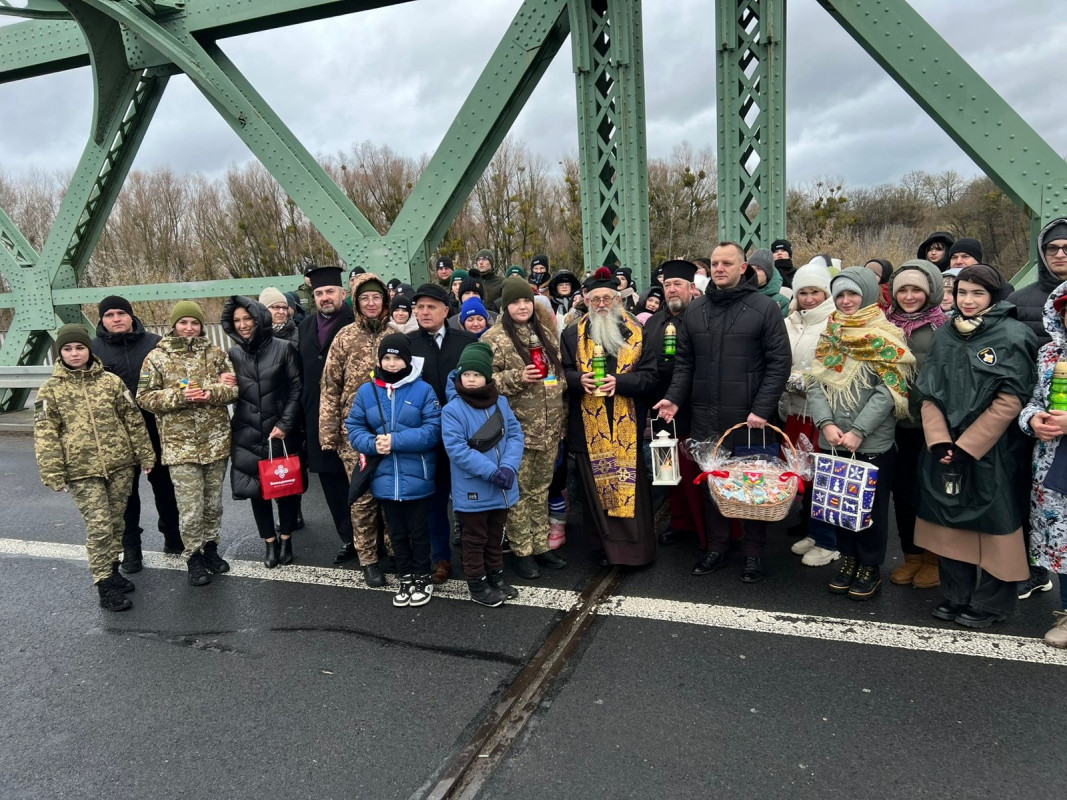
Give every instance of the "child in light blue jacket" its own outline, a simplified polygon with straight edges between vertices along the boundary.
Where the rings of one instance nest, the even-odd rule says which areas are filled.
[[[517,591],[505,582],[503,572],[502,539],[509,508],[519,500],[517,476],[525,445],[524,434],[505,396],[500,395],[492,376],[493,352],[488,344],[477,342],[466,346],[447,384],[449,401],[442,411],[443,442],[451,463],[452,502],[462,533],[464,572],[473,600],[492,608],[517,595]]]

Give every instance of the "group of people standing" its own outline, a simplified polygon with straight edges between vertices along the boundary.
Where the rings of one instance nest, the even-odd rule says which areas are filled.
[[[36,399],[36,435],[42,478],[54,489],[70,488],[87,522],[91,568],[103,608],[125,609],[141,556],[135,467],[149,471],[168,553],[182,550],[194,586],[229,568],[218,553],[222,484],[229,461],[233,497],[250,501],[268,569],[294,560],[292,533],[302,525],[300,494],[273,502],[263,499],[258,467],[282,448],[318,477],[342,546],[334,563],[357,561],[369,586],[383,586],[391,568],[401,577],[395,606],[422,605],[453,572],[452,545],[462,546],[462,573],[475,600],[494,607],[517,592],[505,577],[502,541],[510,543],[516,577],[536,581],[542,569],[562,569],[567,501],[577,508],[602,563],[640,566],[654,561],[656,549],[692,532],[705,550],[692,572],[704,576],[726,565],[733,538],[740,538],[743,582],[761,581],[768,523],[726,519],[695,480],[700,468],[682,457],[682,482],[669,490],[671,522],[656,538],[648,440],[654,429],[670,423],[683,443],[713,441],[735,425],[758,430],[779,422],[791,437],[804,433],[818,450],[842,450],[879,468],[871,527],[857,532],[806,518],[793,549],[812,567],[840,562],[828,590],[864,601],[881,589],[892,501],[905,559],[889,580],[922,588],[940,585],[945,597],[934,616],[974,628],[1008,618],[1021,591],[1052,589],[1047,570],[1065,572],[1067,485],[1055,448],[1067,425],[1067,413],[1049,408],[1053,371],[1067,344],[1062,312],[1067,304],[1067,220],[1057,220],[1041,231],[1039,281],[1015,294],[997,270],[983,263],[980,243],[935,232],[896,270],[884,258],[839,271],[828,254],[796,269],[787,240],[748,255],[731,241],[716,246],[708,259],[672,259],[656,269],[653,285],[639,294],[628,269],[601,267],[583,280],[564,269],[551,273],[547,256],[497,275],[490,251],[480,251],[471,271],[455,270],[447,256],[435,260],[436,279],[416,288],[353,269],[346,290],[340,268],[319,266],[305,275],[313,308],[297,325],[292,301],[276,289],[227,301],[220,321],[235,345],[226,353],[206,340],[202,308],[189,300],[175,304],[167,336],[148,335],[124,298],[105,298],[95,341],[78,325],[60,329],[55,373]],[[1067,646],[1062,618],[1048,639]],[[728,450],[741,442],[740,430],[723,441]]]

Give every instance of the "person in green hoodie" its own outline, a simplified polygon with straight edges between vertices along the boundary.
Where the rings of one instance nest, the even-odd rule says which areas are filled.
[[[755,269],[760,292],[774,300],[779,306],[785,318],[790,314],[789,307],[792,295],[791,290],[783,291],[783,278],[774,264],[774,260],[770,250],[766,248],[761,248],[754,251],[748,258],[748,264]]]
[[[105,371],[102,361],[91,352],[91,339],[83,326],[71,323],[59,329],[55,342],[60,353],[52,373],[39,390],[34,403],[34,434],[35,454],[42,480],[52,490],[70,492],[86,525],[86,545],[91,575],[98,590],[100,607],[110,611],[124,611],[133,606],[125,595],[135,590],[134,584],[119,573],[119,557],[123,552],[124,514],[139,464],[148,473],[155,467],[156,458],[143,418],[128,388],[117,375]]]
[[[186,300],[176,303],[171,314],[172,329],[144,360],[138,386],[137,400],[141,407],[156,415],[161,440],[162,462],[170,467],[178,506],[180,530],[184,544],[190,585],[201,586],[211,582],[209,572],[217,574],[229,571],[229,564],[218,555],[222,512],[222,487],[231,445],[230,420],[226,407],[238,398],[237,380],[229,356],[204,336],[204,313],[197,303]]]

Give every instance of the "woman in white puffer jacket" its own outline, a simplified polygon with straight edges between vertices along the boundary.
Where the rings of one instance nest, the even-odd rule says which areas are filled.
[[[786,323],[793,357],[793,365],[786,389],[780,401],[779,412],[785,423],[786,433],[795,444],[800,434],[805,434],[817,451],[820,434],[808,412],[807,403],[807,391],[819,336],[825,331],[828,317],[836,308],[830,293],[831,273],[820,259],[798,268],[793,279],[793,294]],[[802,521],[795,528],[805,535],[791,547],[792,552],[803,556],[802,563],[809,566],[827,565],[841,556],[836,548],[836,537],[832,527],[809,518],[810,494],[804,498]]]

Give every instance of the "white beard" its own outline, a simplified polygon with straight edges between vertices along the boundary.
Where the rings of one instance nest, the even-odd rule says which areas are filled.
[[[622,349],[627,342],[620,327],[623,321],[623,313],[621,307],[613,306],[608,314],[601,314],[594,311],[589,314],[588,333],[593,342],[602,346],[608,355],[617,358]]]

